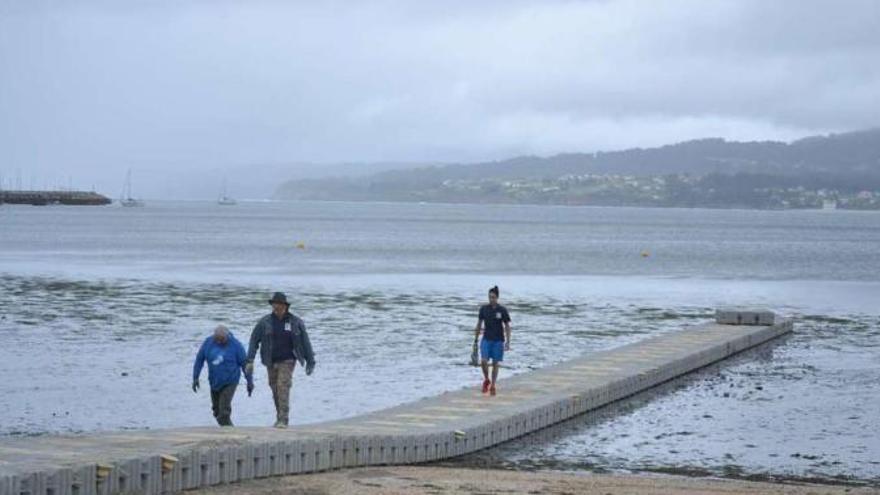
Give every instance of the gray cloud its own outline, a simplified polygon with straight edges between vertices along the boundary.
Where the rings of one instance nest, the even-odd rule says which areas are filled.
[[[191,194],[180,182],[205,180],[212,196],[219,176],[262,163],[361,161],[464,161],[501,158],[520,153],[539,154],[654,145],[708,135],[740,139],[791,139],[809,134],[876,126],[880,85],[880,1],[758,1],[749,0],[441,2],[176,2],[167,1],[17,2],[0,3],[0,171],[8,177],[17,169],[41,182],[74,175],[76,183],[115,191],[128,167],[147,177],[144,195]],[[274,167],[272,175],[284,174],[283,167]]]

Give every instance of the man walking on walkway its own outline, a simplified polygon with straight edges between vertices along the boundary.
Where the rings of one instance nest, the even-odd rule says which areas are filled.
[[[208,362],[208,375],[210,387],[213,415],[220,426],[233,426],[231,419],[231,404],[243,370],[246,365],[246,354],[243,346],[225,326],[218,324],[212,336],[207,338],[202,344],[196,357],[193,368],[193,378],[192,389],[196,393],[200,386],[199,379],[204,363]],[[254,387],[251,373],[245,370],[249,397]]]
[[[297,361],[304,367],[307,375],[311,375],[315,367],[315,358],[303,320],[289,312],[289,304],[284,293],[276,292],[269,301],[273,309],[272,313],[263,317],[257,322],[251,335],[247,355],[247,369],[252,370],[257,351],[259,350],[262,364],[266,366],[269,385],[272,391],[276,412],[275,428],[287,428],[289,421],[289,399],[294,368]]]
[[[499,293],[498,287],[494,286],[489,291],[489,304],[482,306],[479,311],[478,323],[475,330],[475,339],[479,338],[482,329],[483,337],[480,343],[481,364],[484,380],[482,386],[482,393],[488,393],[492,396],[496,395],[496,383],[500,364],[503,360],[504,352],[510,349],[511,330],[509,313],[506,308],[498,303]],[[489,375],[489,360],[492,360],[492,367],[491,382]]]

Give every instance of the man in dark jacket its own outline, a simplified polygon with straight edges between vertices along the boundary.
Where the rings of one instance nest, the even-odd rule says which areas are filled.
[[[267,367],[268,381],[272,392],[276,410],[275,428],[287,428],[289,421],[289,400],[294,368],[297,361],[304,367],[307,375],[311,375],[315,367],[315,358],[303,320],[289,312],[289,304],[284,293],[276,292],[269,301],[273,308],[272,313],[261,318],[255,326],[251,335],[247,355],[247,370],[252,371],[257,351],[259,350],[262,364]]]
[[[197,392],[200,386],[199,379],[204,363],[208,362],[208,375],[211,392],[212,408],[214,416],[220,426],[233,426],[231,419],[231,405],[241,374],[246,365],[246,354],[243,346],[225,326],[219,325],[212,336],[207,338],[202,344],[196,357],[193,368],[193,391]],[[253,390],[252,374],[246,370],[248,396]]]

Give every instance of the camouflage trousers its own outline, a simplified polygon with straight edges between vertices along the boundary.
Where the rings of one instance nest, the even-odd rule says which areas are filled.
[[[292,384],[293,373],[296,361],[294,360],[289,360],[271,364],[267,367],[268,377],[268,382],[271,389],[276,410],[276,416],[277,422],[287,425],[289,422],[290,398],[290,392]]]

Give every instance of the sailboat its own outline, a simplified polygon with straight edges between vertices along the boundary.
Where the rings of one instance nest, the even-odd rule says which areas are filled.
[[[222,192],[218,200],[218,205],[229,206],[236,205],[237,201],[233,198],[232,198],[227,195],[226,181],[224,178]]]
[[[131,170],[129,169],[126,176],[126,180],[122,196],[120,200],[120,204],[124,207],[141,207],[146,205],[143,200],[132,198],[131,175]]]

